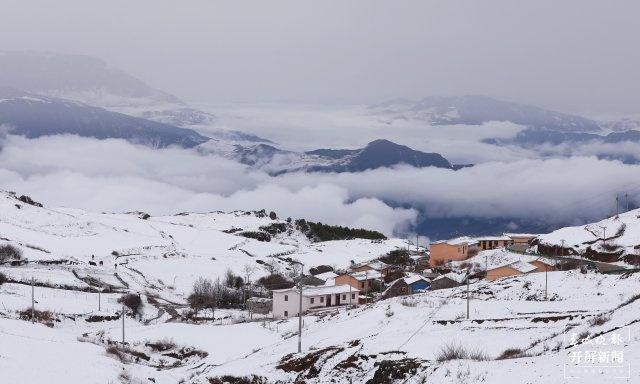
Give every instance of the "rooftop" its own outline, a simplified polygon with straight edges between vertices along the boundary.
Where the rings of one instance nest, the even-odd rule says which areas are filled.
[[[435,241],[437,242],[433,242],[430,244],[447,244],[456,246],[459,245],[468,245],[477,243],[477,240],[467,236],[463,236],[463,237],[454,238],[454,239]]]
[[[338,276],[339,275],[334,272],[331,271],[327,272],[326,272],[315,275],[313,276],[315,277],[322,280],[326,281],[330,279],[332,279]]]
[[[303,286],[303,296],[316,296],[330,294],[334,294],[354,292],[356,293],[360,291],[359,290],[350,286],[351,285],[343,284],[342,285],[324,286]],[[296,288],[290,288],[286,289],[275,290],[272,292],[296,292],[299,290]]]
[[[364,266],[368,266],[376,270],[381,270],[388,267],[389,266],[385,263],[379,260],[373,260],[371,261],[363,262],[355,264],[351,266],[352,269]]]
[[[358,281],[362,281],[372,279],[378,279],[382,277],[381,273],[377,271],[364,271],[360,272],[356,272],[349,274]]]

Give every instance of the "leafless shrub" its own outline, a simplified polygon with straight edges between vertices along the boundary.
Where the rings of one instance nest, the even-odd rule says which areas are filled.
[[[5,274],[1,273],[0,274],[0,286],[7,282],[7,278]]]
[[[399,303],[402,305],[406,307],[415,307],[417,306],[417,302],[413,300],[410,300],[404,299]]]
[[[56,320],[53,314],[49,311],[32,310],[30,307],[19,312],[19,318],[23,320],[32,320],[32,318],[37,322],[48,326],[53,328],[53,322]]]
[[[604,324],[610,320],[610,316],[603,314],[601,314],[597,316],[591,319],[590,318],[589,324],[592,326],[600,326]]]
[[[606,251],[611,252],[618,250],[621,247],[617,244],[612,242],[607,242],[602,244],[601,243],[601,248]]]
[[[436,360],[440,362],[454,360],[465,360],[467,359],[479,361],[489,360],[488,356],[483,352],[479,350],[468,350],[460,344],[455,343],[451,343],[441,347],[439,352],[437,356],[436,355]]]
[[[9,262],[14,260],[18,260],[22,259],[22,251],[18,248],[13,245],[9,244],[0,245],[0,263]]]
[[[156,342],[148,342],[144,345],[156,352],[163,352],[176,348],[176,344],[173,340],[165,338]]]
[[[118,303],[122,303],[133,312],[133,314],[137,316],[141,316],[142,314],[143,303],[141,298],[139,294],[134,294],[126,294],[122,296],[118,299]]]
[[[530,356],[520,348],[510,348],[503,351],[501,355],[496,358],[496,360],[500,360],[511,359],[520,358]]]

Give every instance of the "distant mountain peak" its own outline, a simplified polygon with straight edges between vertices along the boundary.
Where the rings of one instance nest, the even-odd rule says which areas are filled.
[[[151,87],[141,80],[120,69],[108,65],[102,60],[93,56],[29,52],[0,52],[0,85],[10,86],[30,92],[51,96],[80,101],[99,106],[116,106],[124,104],[138,104],[165,103],[181,105],[185,104],[175,96]]]
[[[601,128],[598,122],[579,116],[553,111],[530,105],[499,100],[488,96],[480,95],[465,95],[461,96],[430,96],[414,102],[390,102],[371,106],[370,110],[374,113],[394,120],[399,119],[412,119],[425,121],[432,125],[453,125],[457,124],[474,125],[480,125],[492,121],[507,121],[534,129],[545,129],[572,132],[599,132]]]

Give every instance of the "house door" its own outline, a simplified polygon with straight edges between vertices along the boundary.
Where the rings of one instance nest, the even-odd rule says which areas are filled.
[[[340,305],[340,294],[336,294],[335,297],[335,303],[336,307],[338,305]]]
[[[331,306],[331,295],[326,295],[326,305],[327,307]]]

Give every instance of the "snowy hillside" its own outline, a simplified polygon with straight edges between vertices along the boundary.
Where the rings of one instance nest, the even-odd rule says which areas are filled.
[[[75,209],[41,207],[32,200],[4,192],[0,196],[0,243],[16,245],[30,262],[0,265],[8,281],[0,286],[0,371],[7,382],[96,383],[218,383],[255,375],[251,383],[277,382],[338,383],[419,383],[424,382],[453,383],[562,382],[572,352],[584,347],[582,343],[570,344],[570,334],[610,337],[616,332],[625,332],[622,347],[629,362],[640,358],[640,341],[634,328],[639,308],[640,274],[607,275],[569,271],[548,273],[549,300],[544,300],[545,274],[537,273],[488,282],[475,280],[470,286],[470,320],[466,320],[466,286],[389,299],[351,309],[343,307],[321,310],[304,317],[302,354],[296,354],[297,319],[276,320],[256,313],[251,320],[246,312],[234,309],[216,309],[215,320],[189,321],[184,316],[188,291],[198,277],[220,277],[229,269],[241,275],[246,265],[254,266],[253,280],[276,268],[285,273],[292,268],[291,260],[303,261],[306,269],[323,264],[339,267],[374,258],[405,245],[401,239],[312,242],[286,220],[273,219],[263,212],[235,212],[185,213],[154,218],[142,213],[94,213]],[[119,297],[126,292],[140,293],[145,306],[139,316],[125,318],[126,347],[118,346],[122,336]],[[489,259],[491,266],[512,262],[519,255],[489,250],[471,259],[481,265]],[[632,242],[634,212],[611,220],[611,229],[619,220],[628,223],[628,238],[617,237],[621,244]],[[464,346],[460,357],[443,359],[442,348]],[[29,323],[32,281],[39,323]],[[582,240],[580,231],[569,228],[563,233],[546,235],[547,241],[575,232],[575,241]],[[610,375],[581,375],[581,382],[600,383]],[[633,365],[625,375],[621,382],[635,382],[640,376]],[[242,235],[257,232],[272,234],[270,241],[260,241]],[[30,370],[34,361],[47,363]],[[99,297],[96,289],[106,289]]]
[[[115,274],[124,279],[130,288],[146,289],[151,288],[159,293],[171,292],[178,295],[188,292],[199,276],[222,277],[228,268],[240,275],[245,265],[254,266],[256,279],[267,274],[271,266],[286,271],[292,270],[290,259],[302,262],[306,269],[323,264],[343,268],[354,262],[369,260],[406,245],[402,239],[375,241],[360,239],[338,241],[312,242],[303,234],[283,220],[273,219],[261,212],[214,212],[201,214],[183,213],[172,216],[152,217],[140,212],[124,213],[94,213],[75,209],[39,207],[22,202],[12,194],[2,193],[0,197],[0,240],[18,246],[30,263],[20,268],[0,267],[0,271],[19,281],[26,281],[33,277],[39,282],[87,287],[86,283],[73,276],[87,277],[117,287],[125,285]],[[275,224],[281,224],[286,230],[273,236],[270,241],[262,241],[242,236],[247,232],[255,232]],[[52,262],[60,263],[52,268]],[[94,266],[89,263],[102,264]]]
[[[559,253],[564,243],[564,254],[577,254],[603,261],[614,261],[623,260],[636,264],[640,255],[640,209],[635,209],[603,220],[598,222],[580,226],[562,228],[547,234],[539,236],[538,248],[546,253]]]

